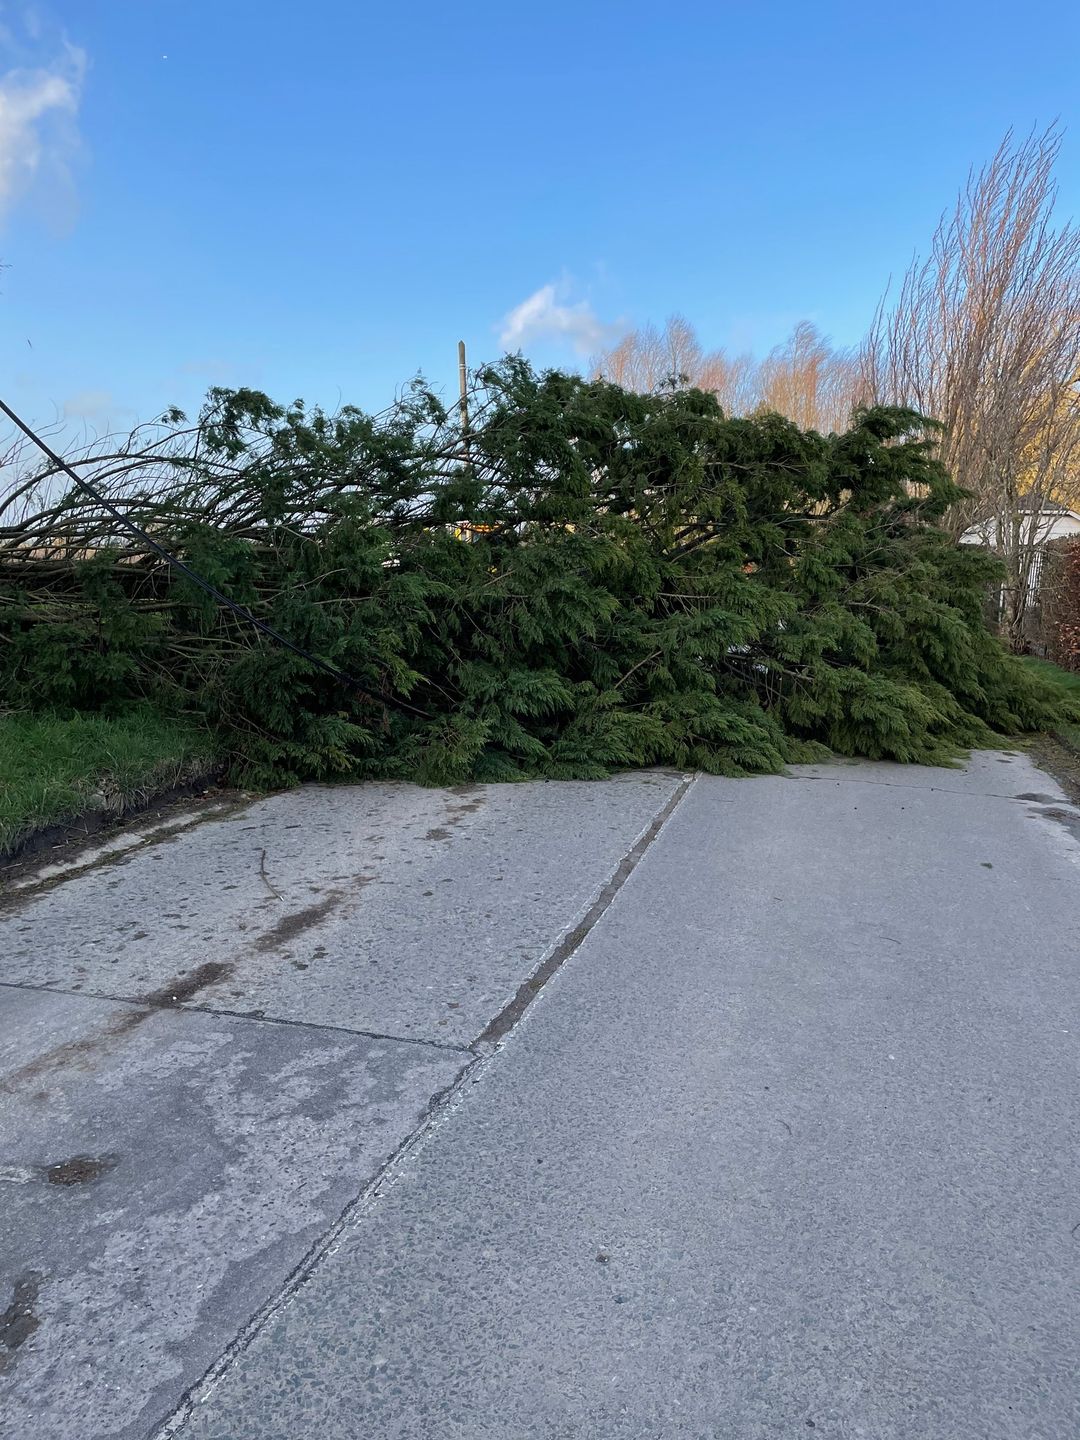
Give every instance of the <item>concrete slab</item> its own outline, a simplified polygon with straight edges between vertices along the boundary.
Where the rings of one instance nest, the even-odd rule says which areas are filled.
[[[202,800],[196,803],[170,804],[148,817],[140,816],[126,822],[118,832],[103,839],[60,842],[52,849],[38,852],[5,864],[0,892],[6,893],[39,887],[45,882],[73,876],[121,853],[167,837],[252,802],[251,798],[233,796],[229,798]]]
[[[559,937],[581,914],[679,784],[680,777],[655,771],[606,782],[483,786],[444,792],[403,785],[306,788],[274,797],[126,854],[34,895],[14,896],[0,916],[0,980],[74,992],[134,999],[172,987],[200,1007],[464,1045],[476,1038]]]
[[[699,779],[601,920],[424,1146],[410,1153],[315,1268],[169,1433],[187,1440],[255,1440],[283,1436],[439,1440],[762,1440],[808,1434],[864,1440],[1060,1440],[1080,1433],[1080,1243],[1080,998],[1078,850],[1055,785],[1022,757],[979,756],[967,773],[848,765],[748,783]]]
[[[376,1041],[336,1032],[4,988],[0,1002],[0,1434],[20,1440],[121,1440],[145,1436],[268,1299],[418,1123],[436,1093],[451,1085],[471,1056],[421,1044]]]

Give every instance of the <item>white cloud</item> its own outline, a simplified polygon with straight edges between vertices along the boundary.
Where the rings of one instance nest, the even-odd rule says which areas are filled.
[[[589,302],[564,303],[565,287],[547,284],[536,291],[507,314],[503,320],[500,335],[501,344],[508,350],[522,349],[536,341],[561,341],[569,344],[579,354],[590,355],[609,343],[620,327],[606,324],[599,319]]]
[[[79,143],[75,126],[86,63],[85,53],[67,44],[56,62],[37,68],[14,68],[0,75],[0,221],[6,218],[13,204],[28,190],[38,176],[45,174],[58,186],[70,185],[69,162]]]

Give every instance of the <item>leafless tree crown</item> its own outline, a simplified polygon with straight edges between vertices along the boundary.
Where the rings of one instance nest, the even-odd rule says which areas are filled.
[[[1004,599],[1005,621],[1014,645],[1023,645],[1023,619],[1044,527],[1037,518],[1050,498],[1076,501],[1080,482],[1080,232],[1070,223],[1055,224],[1054,168],[1062,141],[1057,126],[1018,141],[1010,132],[988,165],[970,176],[953,209],[940,221],[927,256],[913,261],[893,302],[880,305],[861,360],[867,391],[880,400],[911,405],[943,422],[943,455],[957,481],[971,493],[951,518],[957,535],[976,527],[1001,553],[1009,570]]]
[[[825,432],[844,430],[860,397],[862,375],[857,356],[834,348],[810,322],[799,322],[789,339],[759,361],[748,355],[731,355],[721,349],[706,352],[690,322],[676,314],[660,330],[650,325],[633,331],[593,362],[594,372],[627,388],[648,393],[669,385],[687,385],[714,393],[728,414],[750,414],[773,409],[803,426]]]

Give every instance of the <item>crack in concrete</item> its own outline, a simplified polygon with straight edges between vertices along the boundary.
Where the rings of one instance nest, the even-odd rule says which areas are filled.
[[[276,1017],[254,1012],[161,1000],[154,1000],[147,1010],[148,1000],[98,991],[77,990],[44,984],[0,981],[0,989],[13,989],[68,996],[79,999],[101,1000],[131,1007],[143,1019],[158,1010],[176,1010],[218,1018],[336,1033],[374,1040],[424,1046],[461,1055],[475,1054],[471,1044],[457,1044],[420,1037],[411,1037],[359,1028],[284,1017]]]
[[[471,1057],[453,1081],[433,1096],[420,1120],[358,1194],[344,1208],[336,1221],[320,1236],[286,1278],[281,1288],[254,1314],[198,1381],[189,1387],[169,1416],[152,1433],[152,1440],[171,1440],[183,1431],[198,1399],[205,1398],[268,1322],[281,1311],[343,1235],[350,1222],[380,1195],[382,1186],[389,1181],[463,1096],[467,1082],[475,1083],[499,1053],[499,1042],[510,1033],[553,975],[575,953],[612,904],[697,778],[685,775],[675,791],[630,848],[577,925],[562,938],[506,1006],[491,1020],[477,1039],[461,1053]],[[452,1049],[432,1041],[407,1041]]]
[[[683,779],[671,797],[623,858],[579,923],[564,936],[528,979],[520,986],[512,1000],[491,1020],[474,1043],[478,1045],[497,1044],[517,1023],[551,978],[580,946],[610,906],[693,783],[693,776]]]
[[[152,1433],[152,1440],[169,1440],[183,1429],[191,1415],[196,1398],[213,1388],[236,1358],[244,1352],[262,1329],[288,1302],[309,1277],[315,1267],[332,1249],[359,1210],[377,1194],[386,1177],[416,1149],[450,1106],[476,1068],[486,1063],[482,1057],[473,1055],[451,1083],[431,1096],[419,1122],[394,1150],[359,1193],[347,1203],[331,1226],[320,1235],[290,1272],[280,1289],[255,1312],[199,1380],[189,1387],[173,1410]]]

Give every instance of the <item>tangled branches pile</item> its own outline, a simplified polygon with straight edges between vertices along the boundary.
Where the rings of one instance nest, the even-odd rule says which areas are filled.
[[[109,510],[47,471],[10,489],[0,508],[0,693],[9,706],[114,711],[140,702],[203,715],[219,736],[235,780],[258,785],[333,775],[405,777],[429,783],[603,775],[616,768],[658,763],[735,774],[773,770],[821,751],[934,762],[999,732],[1044,726],[1054,718],[1054,698],[985,630],[979,605],[994,564],[973,547],[954,546],[934,524],[959,493],[934,458],[923,421],[907,410],[866,410],[845,434],[823,437],[773,415],[731,420],[700,390],[646,395],[509,360],[477,374],[467,430],[420,384],[381,416],[277,406],[256,391],[214,391],[194,426],[174,413],[160,430],[75,462],[115,508],[278,631],[354,679],[344,685],[223,608],[120,527]]]

